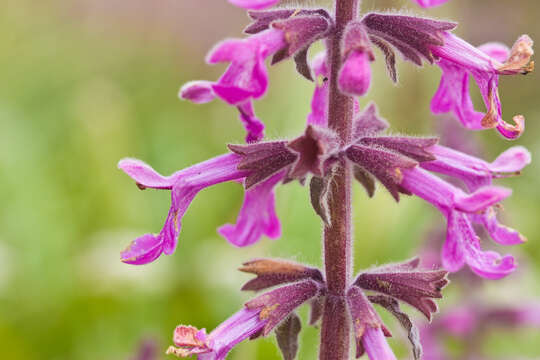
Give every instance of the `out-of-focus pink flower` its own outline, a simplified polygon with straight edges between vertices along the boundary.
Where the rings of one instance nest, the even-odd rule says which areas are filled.
[[[427,8],[438,6],[443,4],[449,1],[450,0],[412,0],[422,7]]]
[[[270,7],[277,4],[281,0],[227,0],[234,5],[245,9],[260,10]]]

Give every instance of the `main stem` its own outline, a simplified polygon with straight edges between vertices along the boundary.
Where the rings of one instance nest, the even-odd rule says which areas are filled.
[[[349,360],[350,332],[350,325],[345,296],[346,291],[350,281],[352,266],[351,201],[351,184],[352,172],[349,164],[342,163],[332,179],[328,206],[330,214],[331,225],[324,228],[324,261],[328,293],[325,304],[321,333],[320,360]],[[356,18],[358,11],[358,0],[337,0],[335,7],[335,31],[328,42],[328,57],[330,72],[328,122],[331,129],[335,130],[340,137],[342,144],[348,143],[351,139],[353,115],[353,98],[345,95],[339,91],[337,81],[338,73],[342,63],[341,52],[341,42],[344,30],[348,22]]]

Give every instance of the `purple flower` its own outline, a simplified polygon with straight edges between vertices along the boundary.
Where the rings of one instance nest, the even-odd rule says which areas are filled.
[[[179,325],[174,331],[173,342],[177,347],[170,346],[166,354],[173,354],[179,357],[189,357],[193,355],[197,355],[199,360],[221,360],[225,359],[229,351],[236,345],[242,341],[255,335],[261,331],[267,321],[260,316],[260,310],[251,310],[244,308],[236,313],[207,335],[205,328],[199,331],[196,327]]]
[[[206,59],[209,64],[213,64],[227,62],[230,64],[226,71],[216,83],[211,86],[216,95],[228,103],[234,105],[241,103],[249,99],[258,99],[264,95],[268,86],[268,77],[264,60],[269,56],[286,46],[284,34],[281,30],[270,29],[251,36],[245,39],[233,39],[225,40],[217,45],[211,50]]]
[[[205,329],[199,330],[191,326],[178,326],[175,330],[173,340],[176,347],[171,346],[166,353],[182,357],[197,355],[199,360],[223,360],[231,349],[242,341],[248,338],[253,339],[261,336],[267,336],[272,330],[298,307],[312,298],[318,295],[321,290],[320,284],[311,280],[307,280],[281,287],[261,295],[246,303],[245,307],[228,319],[207,335]]]
[[[449,1],[450,0],[412,0],[414,1],[419,5],[422,7],[426,8],[438,6],[443,4]]]
[[[280,0],[227,0],[234,5],[242,8],[247,9],[259,10],[267,8],[279,3]]]
[[[173,253],[177,244],[177,240],[181,227],[181,219],[198,192],[207,187],[223,182],[242,179],[247,176],[248,172],[236,169],[242,158],[234,154],[225,154],[177,172],[170,176],[163,176],[141,161],[133,159],[124,159],[119,162],[119,168],[133,178],[141,189],[151,188],[171,191],[171,206],[163,228],[159,234],[147,234],[135,240],[121,255],[122,261],[131,264],[144,264],[154,261],[163,253],[169,255]],[[255,218],[259,216],[265,217],[268,213],[255,213],[251,215],[254,223],[265,227],[258,234],[266,233],[277,234],[268,230],[269,223],[266,218],[260,221]],[[240,231],[237,236],[248,236],[248,240],[240,237],[234,239],[235,245],[239,246],[253,242],[253,234],[245,234]],[[253,197],[250,201],[251,207],[257,201]],[[261,198],[266,202],[268,196]],[[228,239],[233,239],[231,234]],[[238,228],[242,228],[241,224]]]
[[[519,146],[513,147],[505,151],[492,163],[488,163],[483,160],[443,146],[435,145],[428,150],[438,158],[436,160],[422,163],[421,166],[425,169],[453,177],[462,180],[468,190],[472,192],[477,190],[484,186],[490,186],[494,178],[506,177],[519,174],[522,169],[531,162],[531,154],[523,147]],[[497,220],[495,208],[491,207],[481,214],[471,214],[470,218],[475,223],[482,224],[485,228],[493,240],[504,245],[514,245],[523,243],[527,240],[517,231],[500,224]]]
[[[308,124],[327,127],[328,119],[328,102],[329,86],[328,79],[329,73],[327,63],[327,55],[326,51],[322,51],[313,59],[310,65],[313,73],[315,76],[315,88],[311,103],[311,112],[308,116],[307,121]]]
[[[365,95],[369,89],[371,80],[371,71],[370,62],[374,61],[375,57],[371,49],[370,44],[369,35],[361,22],[356,21],[348,24],[345,33],[343,43],[343,64],[338,76],[338,84],[341,91],[347,94],[361,96]]]
[[[368,299],[360,288],[354,286],[349,289],[347,295],[347,299],[350,313],[353,324],[357,347],[356,358],[362,356],[366,351],[370,360],[395,360],[396,358],[386,341],[385,336],[392,336],[383,324],[379,316]]]
[[[435,145],[428,149],[436,158],[436,160],[422,163],[422,167],[425,169],[454,177],[462,180],[467,187],[469,191],[474,191],[483,186],[491,185],[493,179],[511,176],[518,175],[523,168],[531,162],[531,156],[528,150],[521,146],[516,146],[507,150],[498,157],[491,164],[483,160],[444,146]]]
[[[483,277],[493,279],[502,278],[515,270],[516,265],[512,256],[508,255],[503,257],[494,251],[482,251],[480,247],[480,241],[473,228],[471,221],[478,221],[477,216],[491,216],[492,206],[509,196],[511,191],[505,188],[492,186],[484,187],[471,194],[467,194],[460,189],[420,168],[403,169],[403,180],[400,185],[405,189],[431,203],[447,218],[447,236],[442,253],[443,266],[449,271],[454,272],[459,270],[466,262],[474,272]],[[504,243],[512,243],[516,238],[510,234],[511,239],[495,237],[494,240]]]
[[[526,35],[520,36],[510,51],[498,44],[486,44],[478,49],[453,34],[444,32],[444,46],[431,46],[432,53],[441,59],[437,63],[443,72],[440,84],[431,104],[431,110],[435,113],[441,113],[452,112],[466,128],[477,130],[495,127],[506,138],[514,139],[520,136],[524,129],[524,118],[520,114],[514,117],[515,126],[502,120],[502,113],[498,90],[499,75],[516,74],[525,74],[533,70],[533,63],[529,61],[533,53],[532,46],[532,40]],[[473,76],[480,90],[487,110],[483,113],[475,110],[469,92],[469,75]]]

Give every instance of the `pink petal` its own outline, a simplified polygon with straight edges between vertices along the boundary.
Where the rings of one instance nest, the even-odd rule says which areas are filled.
[[[279,220],[275,212],[275,199],[274,188],[284,177],[284,173],[279,173],[253,188],[246,191],[244,201],[237,220],[236,224],[227,224],[219,228],[218,232],[228,240],[232,244],[239,247],[249,246],[255,243],[264,235],[274,239],[281,236],[281,228]]]
[[[531,155],[528,150],[521,146],[516,146],[509,149],[504,152],[493,162],[489,166],[490,170],[494,172],[505,173],[513,173],[521,171],[525,166],[531,164]]]
[[[365,350],[370,360],[397,360],[393,352],[388,344],[382,331],[380,327],[375,327],[377,328],[367,326],[365,330],[364,334],[362,338],[362,342]]]
[[[140,160],[129,158],[124,158],[118,164],[118,168],[122,170],[137,182],[137,184],[142,188],[171,189],[174,183],[174,177],[165,177],[155,171],[152,167]]]
[[[441,5],[445,3],[450,0],[414,0],[416,3],[422,7],[426,8],[433,7]]]
[[[371,81],[371,70],[369,53],[365,51],[362,52],[358,51],[352,51],[346,59],[338,75],[338,84],[341,91],[350,95],[363,96],[368,92]]]
[[[455,201],[455,207],[457,210],[469,213],[474,213],[485,210],[487,208],[503,200],[511,195],[512,191],[506,188],[493,186],[484,187],[471,194],[457,197]]]
[[[188,100],[194,103],[199,104],[207,103],[211,101],[216,97],[212,89],[212,82],[206,81],[192,81],[185,84],[181,88],[178,96],[182,99]]]
[[[132,242],[128,248],[121,252],[121,260],[125,263],[136,265],[141,265],[149,263],[157,259],[162,254],[162,237],[151,234],[145,234]]]

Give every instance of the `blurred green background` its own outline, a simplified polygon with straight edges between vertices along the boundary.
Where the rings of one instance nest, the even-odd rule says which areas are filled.
[[[211,329],[236,310],[250,296],[237,291],[248,276],[235,270],[243,261],[262,256],[280,256],[320,266],[320,224],[309,205],[307,189],[294,183],[278,188],[278,209],[283,227],[283,238],[274,242],[266,239],[251,248],[235,249],[215,233],[218,226],[234,220],[242,201],[242,188],[236,184],[223,184],[200,193],[184,218],[179,247],[175,254],[141,268],[120,263],[119,252],[136,236],[161,229],[171,199],[167,192],[141,191],[116,166],[117,160],[127,156],[140,158],[166,174],[224,152],[226,143],[242,142],[244,134],[235,110],[218,101],[200,107],[177,99],[179,86],[191,79],[216,79],[225,67],[205,65],[204,54],[223,37],[239,36],[247,21],[245,13],[222,0],[83,0],[61,1],[2,0],[0,10],[0,282],[0,359],[125,359],[134,354],[142,337],[155,338],[163,352],[170,343],[173,328],[181,322]],[[417,198],[403,198],[399,206],[382,190],[370,201],[356,185],[354,221],[356,238],[355,269],[413,257],[429,230],[445,225],[439,213]],[[505,202],[505,221],[530,238],[528,244],[498,251],[515,253],[522,264],[522,273],[489,285],[488,302],[519,302],[540,297],[537,278],[540,273],[539,184],[540,162],[536,161],[520,177],[499,182],[514,188],[514,196]],[[460,22],[457,33],[476,45],[496,39],[510,45],[521,34],[540,35],[539,8],[537,0],[453,0],[446,5],[425,13]],[[382,56],[378,54],[372,89],[367,100],[374,99],[397,133],[435,134],[437,121],[429,112],[429,101],[437,86],[440,74],[438,67],[417,68],[399,61],[400,85],[394,86],[385,74]],[[255,104],[259,116],[265,121],[269,138],[295,137],[303,130],[313,86],[295,75],[293,64],[286,62],[270,69],[271,87],[265,99]],[[500,91],[506,120],[518,112],[527,115],[527,132],[516,142],[528,147],[536,160],[540,149],[540,117],[538,73],[502,78]],[[539,332],[493,334],[489,352],[538,356]],[[280,359],[272,338],[241,344],[229,359]],[[488,161],[510,145],[492,130],[472,135],[484,146]],[[302,336],[300,359],[316,359],[318,330],[305,326]],[[423,13],[410,1],[364,0],[363,10],[397,8]],[[396,335],[394,343],[403,359],[408,357],[402,334],[393,323]],[[441,309],[463,301],[451,285]]]

